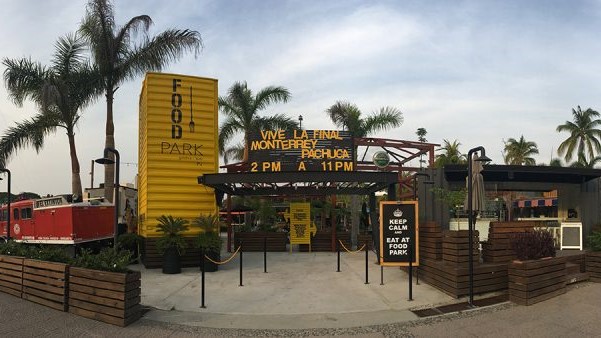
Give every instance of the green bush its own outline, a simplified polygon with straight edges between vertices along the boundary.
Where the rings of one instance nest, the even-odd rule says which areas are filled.
[[[64,263],[68,264],[72,261],[72,257],[66,251],[64,247],[53,245],[43,245],[36,247],[30,247],[27,251],[26,257],[28,258],[46,261]]]
[[[196,246],[199,248],[203,248],[207,251],[211,252],[220,253],[221,249],[222,243],[219,233],[221,223],[218,215],[200,215],[193,223],[193,225],[200,227],[202,231],[199,235],[197,239]]]
[[[72,261],[72,266],[90,269],[113,272],[125,272],[129,271],[127,267],[131,259],[131,253],[128,251],[120,251],[113,248],[106,248],[97,254],[93,254],[91,250],[85,249]]]
[[[516,234],[511,237],[511,247],[519,260],[533,260],[548,257],[555,257],[556,253],[555,244],[551,233],[545,230],[536,230],[517,234]]]
[[[163,215],[156,219],[160,222],[157,226],[157,231],[163,234],[163,237],[157,240],[157,248],[162,255],[169,247],[176,247],[180,255],[184,254],[187,244],[182,234],[188,229],[188,221],[179,217],[174,218],[173,216],[169,215],[167,216]]]
[[[76,258],[72,258],[67,252],[63,246],[53,245],[45,245],[37,246],[29,244],[19,243],[11,240],[6,243],[0,244],[0,254],[5,255],[16,256],[45,261],[64,263],[79,267],[112,272],[128,272],[127,266],[131,263],[132,254],[128,251],[120,251],[113,248],[106,248],[96,255],[89,249],[84,249]]]
[[[131,250],[137,248],[141,245],[143,244],[144,239],[145,238],[135,233],[126,233],[121,235],[120,235],[117,240],[118,247],[122,249],[129,250]]]
[[[4,243],[0,243],[0,255],[16,256],[23,257],[28,257],[30,248],[30,246],[17,242],[10,240]]]
[[[591,235],[587,237],[589,246],[592,251],[601,251],[601,231],[596,231],[591,234]]]

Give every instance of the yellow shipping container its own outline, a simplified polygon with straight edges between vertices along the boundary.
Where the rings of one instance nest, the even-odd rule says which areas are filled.
[[[217,173],[218,169],[218,91],[217,80],[176,74],[154,73],[147,73],[142,88],[139,105],[139,160],[138,213],[139,217],[138,232],[145,237],[158,237],[156,230],[157,218],[164,214],[184,218],[190,221],[202,214],[217,214],[217,207],[213,189],[197,184],[197,176],[208,173]],[[186,235],[194,235],[199,233],[199,229],[191,226]]]

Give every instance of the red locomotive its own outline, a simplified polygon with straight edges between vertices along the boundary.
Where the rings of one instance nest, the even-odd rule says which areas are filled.
[[[18,242],[42,244],[56,244],[71,245],[110,239],[114,237],[114,209],[113,205],[96,201],[88,201],[72,203],[64,195],[51,197],[33,200],[33,199],[11,202],[10,237]],[[7,205],[1,205],[0,210],[0,237],[6,238],[7,210]]]

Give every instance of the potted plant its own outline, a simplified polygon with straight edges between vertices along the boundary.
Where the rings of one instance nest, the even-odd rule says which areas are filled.
[[[586,253],[585,260],[586,270],[590,275],[591,280],[597,282],[601,282],[601,231],[595,231],[588,238],[589,249]]]
[[[117,240],[118,248],[131,252],[132,257],[132,261],[140,262],[140,248],[144,241],[143,237],[135,233],[126,233],[119,236]]]
[[[265,246],[268,251],[286,251],[287,233],[279,231],[274,225],[278,217],[276,210],[272,203],[267,200],[257,200],[255,205],[256,227],[250,228],[246,226],[242,227],[235,233],[234,242],[236,249],[242,244],[242,251],[263,251]]]
[[[222,242],[219,234],[221,223],[218,215],[200,215],[192,224],[201,228],[201,232],[198,237],[196,245],[209,258],[214,261],[219,261],[221,252]],[[204,260],[204,272],[213,272],[218,270],[218,265],[208,260]]]
[[[157,249],[163,256],[163,263],[162,272],[168,274],[176,274],[181,272],[181,256],[185,251],[187,244],[182,234],[188,229],[188,221],[180,217],[174,217],[170,215],[167,216],[163,215],[156,219],[158,220],[157,231],[162,233],[162,237],[157,240]]]
[[[566,261],[565,257],[555,257],[555,247],[553,238],[550,232],[543,230],[535,230],[516,234],[511,237],[511,246],[518,258],[519,259],[509,263],[508,270],[509,283],[508,284],[510,300],[516,303],[524,305],[529,305],[552,298],[566,292],[566,272],[565,265]]]

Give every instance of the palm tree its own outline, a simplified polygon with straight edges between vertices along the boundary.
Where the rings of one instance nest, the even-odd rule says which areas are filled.
[[[38,153],[43,146],[45,137],[49,134],[55,132],[57,128],[65,128],[68,137],[71,161],[72,183],[72,194],[81,197],[82,193],[82,186],[80,176],[80,168],[76,150],[74,129],[81,116],[81,110],[91,103],[99,95],[98,85],[100,80],[96,69],[91,68],[82,55],[85,49],[85,42],[76,35],[68,35],[56,41],[56,50],[50,67],[46,67],[27,58],[17,60],[4,58],[3,63],[6,68],[4,75],[4,80],[10,97],[18,106],[22,106],[25,100],[30,99],[38,106],[40,112],[32,118],[16,124],[8,129],[0,140],[0,168],[20,147],[33,146]]]
[[[247,161],[248,157],[248,142],[252,133],[264,129],[280,129],[285,130],[298,128],[297,123],[290,118],[280,114],[274,114],[268,117],[262,117],[258,114],[264,110],[272,103],[287,102],[291,96],[287,88],[271,86],[261,89],[255,96],[248,87],[246,82],[236,82],[230,87],[226,96],[221,96],[218,101],[220,110],[225,116],[225,120],[220,127],[219,134],[219,151],[224,157],[224,161],[227,163],[230,157],[237,160]],[[243,145],[238,145],[226,150],[226,143],[234,137],[238,133],[244,133]]]
[[[504,158],[505,164],[516,165],[536,165],[535,159],[531,156],[539,153],[537,146],[535,142],[526,141],[523,135],[522,135],[519,140],[513,138],[509,138],[505,143],[504,152]]]
[[[197,31],[188,30],[168,29],[151,38],[146,36],[153,19],[146,15],[135,16],[122,26],[116,26],[114,9],[111,0],[89,0],[85,16],[80,27],[80,31],[86,39],[91,49],[94,62],[98,68],[103,79],[101,86],[105,94],[107,106],[106,117],[106,132],[105,147],[115,148],[113,113],[114,94],[120,84],[148,71],[160,71],[171,62],[180,59],[185,52],[194,51],[196,57],[202,46],[202,41],[200,35]],[[105,195],[111,202],[114,182],[114,165],[105,165]],[[145,37],[136,43],[134,36],[138,31],[142,31]]]
[[[345,130],[349,131],[352,137],[358,137],[362,138],[378,131],[385,130],[400,126],[403,122],[403,117],[402,113],[399,109],[392,107],[383,107],[366,118],[362,118],[362,113],[356,105],[345,101],[338,101],[325,111],[336,126]],[[353,244],[355,244],[359,225],[358,211],[360,210],[358,195],[351,195],[351,237]],[[357,152],[355,148],[355,156],[357,156]]]
[[[590,168],[590,169],[594,168],[597,163],[601,163],[601,156],[597,156],[593,158],[589,161],[586,158],[584,154],[579,154],[578,159],[579,160],[570,164],[570,167],[577,168]]]
[[[393,107],[382,107],[380,110],[365,118],[361,116],[362,113],[355,104],[344,101],[338,101],[326,110],[326,112],[334,124],[338,127],[350,132],[353,137],[365,137],[375,132],[400,126],[403,122],[402,112],[398,109]]]
[[[561,159],[557,158],[552,158],[549,164],[549,166],[556,167],[563,167],[563,165]]]
[[[463,164],[467,163],[466,155],[461,153],[459,149],[461,143],[456,140],[455,139],[452,143],[445,139],[443,141],[444,145],[436,151],[443,151],[443,153],[436,155],[435,162],[435,167],[443,167],[448,164]]]
[[[567,131],[571,135],[561,143],[558,149],[558,155],[565,154],[566,163],[570,161],[575,153],[579,159],[587,154],[590,159],[594,158],[596,153],[601,152],[601,144],[599,138],[601,138],[601,131],[599,128],[601,125],[600,113],[589,108],[582,112],[580,105],[576,110],[572,108],[573,121],[567,121],[563,124],[557,127],[557,132]]]
[[[418,141],[424,143],[422,142],[427,142],[427,140],[425,137],[427,133],[426,129],[422,127],[421,127],[417,129],[416,134],[418,137]],[[421,153],[419,162],[420,164],[420,170],[424,164],[427,161],[423,160],[423,153],[422,155]]]

